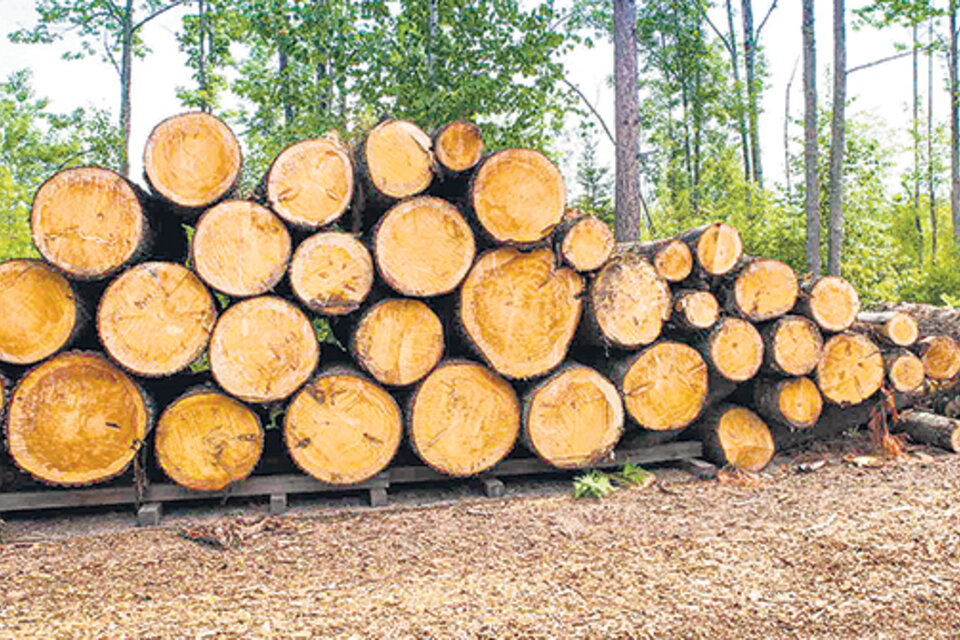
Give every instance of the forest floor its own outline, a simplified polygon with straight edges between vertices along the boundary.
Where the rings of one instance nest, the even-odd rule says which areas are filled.
[[[299,507],[285,517],[214,515],[171,514],[160,528],[136,529],[109,516],[22,518],[7,523],[0,554],[0,638],[682,638],[956,638],[960,630],[960,457],[913,458],[872,468],[844,464],[833,454],[827,464],[809,473],[799,473],[795,460],[785,459],[753,482],[696,481],[686,474],[667,472],[646,489],[624,489],[603,500],[571,498],[568,487],[496,500],[467,498],[424,506],[408,502],[377,509]],[[189,536],[210,538],[214,544],[198,543]]]

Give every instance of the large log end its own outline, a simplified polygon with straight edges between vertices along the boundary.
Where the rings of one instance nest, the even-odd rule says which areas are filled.
[[[336,222],[349,207],[354,191],[354,167],[348,151],[337,139],[325,137],[300,141],[284,149],[274,161],[265,179],[266,198],[271,209],[284,220],[298,228],[317,229]]]
[[[630,416],[643,428],[656,431],[670,431],[686,427],[699,416],[707,397],[709,376],[707,366],[700,354],[693,348],[681,343],[669,341],[661,341],[634,357],[620,384],[626,408]]]
[[[836,334],[825,343],[821,360],[817,367],[817,377],[818,385],[825,398],[837,404],[857,404],[864,401],[881,388],[885,375],[885,368],[882,355],[877,345],[866,336],[854,333]]]
[[[659,337],[664,323],[669,317],[672,303],[669,287],[647,259],[629,253],[614,257],[599,271],[590,288],[591,309],[602,339],[617,347],[632,349],[650,344]]]
[[[755,377],[763,361],[763,339],[751,322],[739,318],[727,317],[722,320],[711,332],[707,340],[707,350],[709,359],[719,374],[731,382],[743,382]]]
[[[564,234],[559,249],[560,254],[564,261],[579,272],[589,272],[600,268],[612,255],[615,245],[615,239],[613,233],[608,225],[596,216],[583,216],[572,222]]]
[[[770,320],[788,313],[795,305],[799,292],[799,285],[796,275],[790,266],[777,260],[767,259],[752,260],[738,275],[734,285],[734,301],[737,309],[748,318],[756,322]]]
[[[77,301],[67,280],[54,269],[37,260],[17,259],[0,263],[0,361],[16,365],[34,364],[52,355],[67,345],[77,328],[80,318]]]
[[[372,257],[364,244],[349,234],[331,231],[314,234],[298,246],[291,261],[289,272],[291,288],[299,300],[312,311],[326,315],[345,315],[357,310],[370,293],[374,280],[374,269]]]
[[[400,199],[423,192],[429,186],[432,179],[434,157],[431,138],[419,127],[413,123],[405,120],[384,120],[368,133],[363,150],[367,171],[375,189],[389,198]]]
[[[443,329],[440,319],[425,303],[416,300],[402,299],[387,299],[376,304],[363,315],[353,335],[352,349],[358,363],[379,382],[393,386],[406,386],[417,382],[429,373],[439,362],[444,352],[444,340]]]

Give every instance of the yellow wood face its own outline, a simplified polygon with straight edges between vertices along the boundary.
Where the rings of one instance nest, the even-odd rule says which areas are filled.
[[[724,275],[733,269],[739,261],[743,250],[742,241],[738,231],[732,226],[718,222],[710,226],[701,236],[697,244],[697,259],[700,265],[709,273],[716,275]]]
[[[643,352],[624,377],[622,388],[627,411],[642,427],[652,430],[670,430],[682,428],[695,420],[700,413],[708,388],[708,368],[699,352],[687,345],[669,341],[661,341]]]
[[[282,218],[295,225],[310,228],[318,228],[331,224],[341,217],[351,202],[354,189],[354,174],[353,163],[347,150],[335,140],[323,138],[301,141],[287,148],[278,155],[271,168],[267,181],[267,198],[271,208]]]
[[[32,260],[12,260],[0,264],[0,361],[21,365],[36,363],[52,355],[68,341],[74,330],[77,322],[77,304],[68,282],[57,272],[40,261]]]
[[[326,315],[343,315],[355,311],[366,298],[370,291],[374,280],[374,268],[370,253],[361,242],[349,234],[341,232],[320,232],[303,241],[297,248],[290,265],[290,282],[295,295],[312,311]]]
[[[565,235],[561,247],[561,252],[565,260],[575,269],[582,272],[597,270],[610,258],[615,246],[614,236],[608,225],[598,218],[591,216],[585,216],[572,227]]]
[[[751,263],[738,275],[734,288],[734,292],[738,307],[754,321],[761,321],[773,319],[790,311],[796,303],[799,291],[798,281],[796,275],[791,267],[777,260],[761,259]]]
[[[847,329],[853,324],[860,309],[860,303],[858,294],[852,285],[844,279],[838,276],[826,276],[817,281],[811,292],[811,314],[816,322],[822,327],[831,331],[842,331]]]
[[[717,438],[727,457],[728,462],[731,466],[757,472],[764,468],[772,458],[775,451],[775,446],[769,428],[758,416],[748,409],[737,407],[724,412],[717,427]]]
[[[368,135],[364,149],[368,172],[375,187],[382,193],[393,198],[402,198],[418,194],[425,190],[431,182],[433,157],[432,142],[427,134],[411,122],[402,120],[388,120],[376,126]]]
[[[377,380],[384,384],[403,386],[411,384],[419,380],[435,367],[443,355],[444,347],[443,327],[437,315],[425,304],[419,301],[406,299],[388,299],[378,304],[369,311],[358,324],[353,338],[358,363]]]
[[[738,318],[727,317],[716,330],[716,337],[711,344],[711,359],[719,371],[728,379],[735,382],[743,382],[753,377],[758,371],[763,359],[763,339],[752,323]]]
[[[882,355],[876,344],[862,334],[836,334],[825,343],[821,360],[817,367],[818,384],[825,398],[836,403],[860,403],[881,388],[884,379],[885,369]]]
[[[823,342],[819,329],[810,321],[801,317],[793,317],[785,319],[780,324],[773,341],[774,359],[787,375],[799,376],[806,375],[812,372],[820,360]]]
[[[451,170],[457,172],[463,172],[473,167],[480,161],[484,149],[484,145],[480,129],[473,123],[458,121],[444,128],[436,142],[436,152],[438,161]]]
[[[665,248],[658,252],[654,259],[654,266],[658,273],[662,277],[671,282],[678,282],[683,280],[691,273],[693,265],[693,258],[690,249],[684,242],[678,240],[669,243]]]
[[[924,352],[923,358],[926,374],[935,379],[947,380],[956,376],[960,371],[960,347],[951,337],[943,335],[931,338]]]
[[[815,424],[822,412],[822,396],[815,383],[807,377],[797,377],[782,384],[778,401],[781,414],[793,425],[806,427]]]
[[[645,259],[633,256],[624,256],[612,260],[599,272],[591,287],[591,298],[596,319],[604,335],[619,345],[634,348],[652,343],[660,335],[664,321],[669,318],[671,307],[670,289],[666,282],[658,276],[653,266]]]

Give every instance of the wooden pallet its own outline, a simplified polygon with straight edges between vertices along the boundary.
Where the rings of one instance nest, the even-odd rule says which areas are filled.
[[[458,480],[439,473],[425,466],[396,466],[365,482],[347,486],[329,485],[305,475],[291,474],[256,476],[232,485],[226,491],[214,492],[191,491],[174,484],[148,484],[139,498],[134,486],[116,486],[104,488],[48,489],[40,491],[0,493],[0,513],[128,504],[138,504],[137,520],[140,525],[156,525],[160,523],[163,503],[197,500],[225,500],[238,497],[268,496],[270,513],[279,514],[286,510],[288,496],[296,494],[325,494],[366,493],[372,507],[386,505],[389,499],[387,491],[391,486],[425,483],[449,483]],[[596,464],[595,468],[617,467],[628,463],[641,464],[680,461],[687,465],[701,455],[701,442],[674,442],[657,446],[616,451],[611,458]],[[568,475],[574,472],[555,468],[535,458],[507,459],[492,469],[469,480],[480,483],[487,497],[501,497],[506,492],[502,478],[562,474]]]

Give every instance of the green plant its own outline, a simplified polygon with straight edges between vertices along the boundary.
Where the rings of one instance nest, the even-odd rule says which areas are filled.
[[[614,487],[608,475],[598,470],[591,470],[574,478],[574,498],[590,497],[599,499],[605,497],[614,491]]]
[[[645,486],[651,482],[655,477],[653,473],[644,469],[638,465],[631,463],[626,463],[622,471],[612,475],[612,480],[617,483],[626,486]]]

